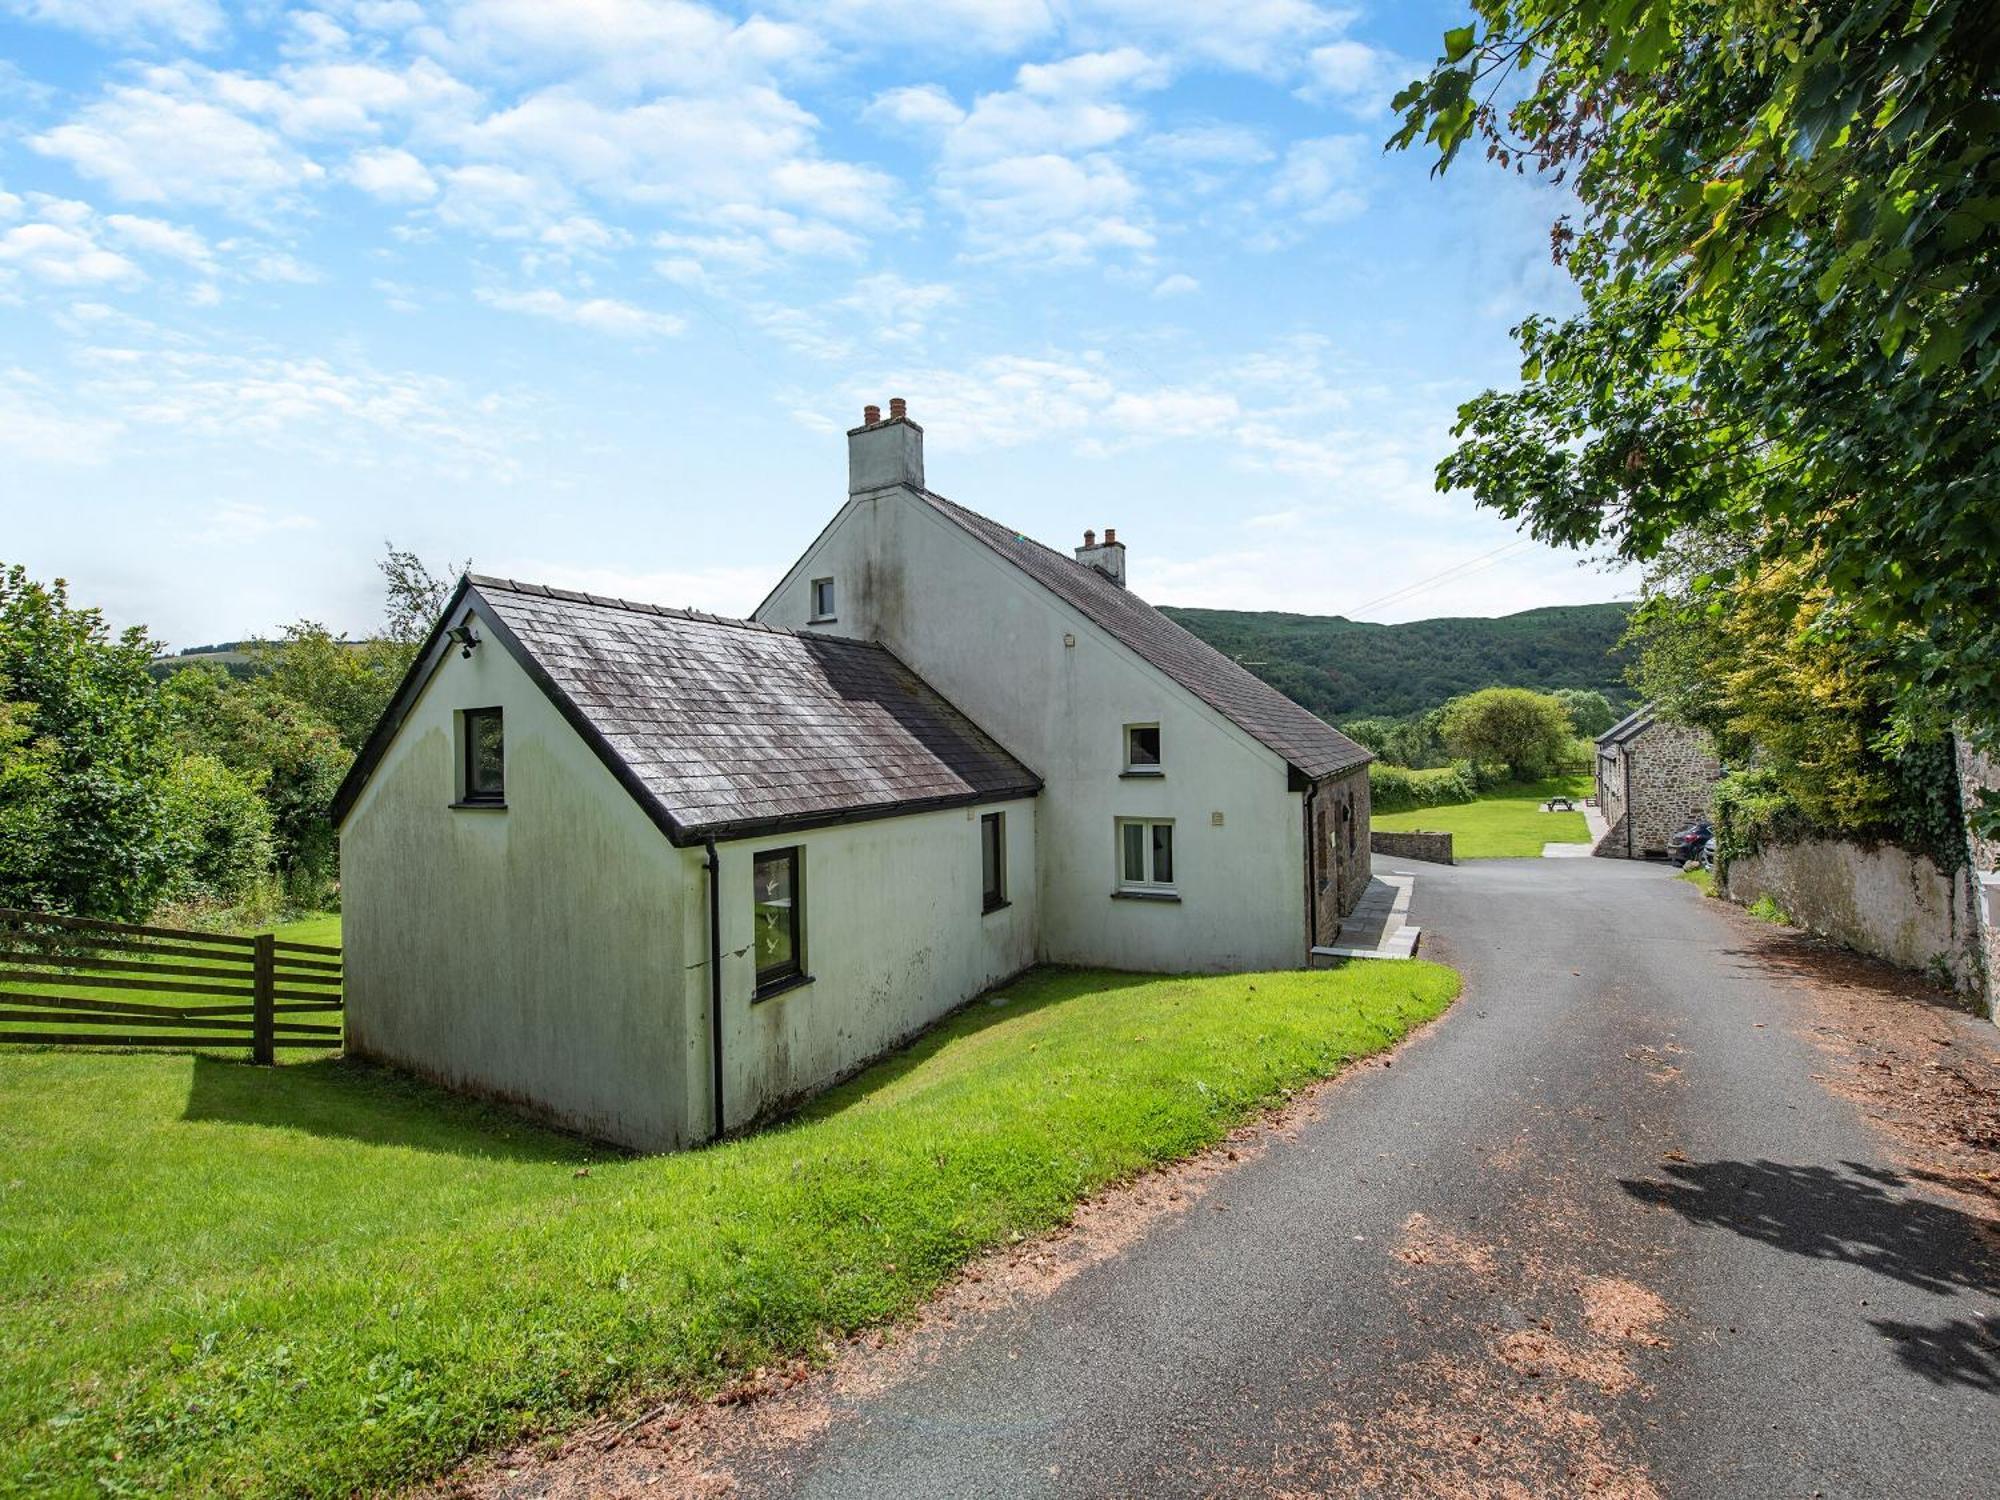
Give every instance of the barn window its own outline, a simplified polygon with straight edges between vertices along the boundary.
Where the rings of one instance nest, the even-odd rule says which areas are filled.
[[[1171,894],[1175,880],[1173,837],[1175,827],[1171,821],[1122,819],[1118,821],[1119,849],[1119,885],[1121,892],[1137,894]]]
[[[1156,724],[1131,724],[1125,726],[1125,770],[1128,775],[1162,775],[1162,750],[1160,726]]]
[[[461,718],[462,757],[460,801],[464,804],[494,806],[504,804],[504,735],[502,709],[493,707],[463,711]]]
[[[836,618],[836,607],[835,580],[830,577],[812,579],[810,587],[810,623],[833,622]]]
[[[981,822],[983,912],[991,912],[1007,905],[1006,886],[1006,850],[1004,814],[996,812],[982,815]]]
[[[760,999],[804,980],[802,849],[796,846],[757,853],[754,857],[753,915],[756,986],[755,997]]]

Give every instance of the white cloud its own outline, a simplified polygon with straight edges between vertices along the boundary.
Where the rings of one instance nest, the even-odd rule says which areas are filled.
[[[547,288],[514,293],[482,288],[476,295],[481,301],[496,308],[551,319],[624,340],[641,341],[678,335],[685,329],[685,320],[675,315],[654,312],[631,303],[607,297],[573,299],[560,292]]]
[[[1083,265],[1105,250],[1146,252],[1154,243],[1153,233],[1136,216],[1140,189],[1117,163],[1104,155],[1075,160],[1062,155],[1012,157],[939,175],[938,197],[965,218],[969,253],[976,259],[1005,259]]]
[[[117,421],[98,416],[64,411],[52,397],[43,382],[25,371],[0,368],[0,454],[11,460],[66,466],[95,464],[103,461],[119,429]]]
[[[785,7],[798,12],[809,21],[856,44],[880,48],[898,47],[934,55],[939,51],[1010,54],[1057,30],[1057,16],[1050,0],[780,0]]]
[[[199,49],[219,42],[227,30],[222,10],[215,0],[0,0],[0,7],[30,20],[74,30],[106,42],[133,42],[162,36]]]
[[[0,271],[16,270],[44,282],[65,286],[89,286],[138,282],[144,278],[139,266],[128,258],[99,244],[89,229],[43,221],[19,225],[0,235]]]
[[[1353,217],[1366,210],[1367,198],[1359,182],[1368,140],[1356,134],[1304,139],[1291,144],[1264,197],[1268,205],[1310,223],[1329,223]]]
[[[420,203],[435,197],[438,191],[436,180],[421,160],[409,151],[394,147],[377,147],[358,152],[349,162],[343,173],[344,178],[361,191],[386,202],[397,203]]]
[[[444,170],[445,188],[437,209],[438,217],[448,225],[503,237],[528,235],[568,209],[571,199],[561,186],[507,167],[479,164]]]
[[[1425,70],[1388,49],[1382,49],[1348,37],[1312,49],[1306,60],[1307,81],[1296,91],[1301,98],[1337,103],[1366,118],[1383,115],[1395,93]]]
[[[1200,284],[1196,278],[1182,273],[1175,273],[1162,278],[1154,287],[1151,294],[1154,298],[1162,299],[1190,294],[1199,290]]]
[[[504,404],[491,397],[472,397],[454,382],[425,374],[379,370],[361,362],[316,355],[241,354],[189,347],[138,344],[84,346],[74,357],[83,375],[65,391],[72,422],[112,424],[133,441],[150,430],[148,442],[216,440],[266,446],[292,461],[377,465],[413,455],[427,472],[451,472],[506,483],[514,474],[512,425]]]
[[[150,85],[115,85],[71,120],[32,138],[31,144],[41,153],[66,160],[83,176],[105,183],[114,195],[129,201],[209,204],[250,215],[323,177],[323,168],[296,152],[273,131],[226,108]],[[153,83],[172,84],[176,76],[170,70],[153,70]]]
[[[1180,165],[1246,165],[1269,160],[1273,154],[1263,135],[1252,127],[1218,122],[1184,127],[1173,131],[1153,134],[1142,143],[1145,154]]]
[[[866,122],[931,131],[942,131],[961,124],[966,113],[939,84],[892,87],[877,94],[862,113],[861,118]]]
[[[209,268],[214,260],[213,252],[202,236],[192,230],[156,219],[126,214],[112,214],[105,217],[104,223],[118,238],[141,252],[173,258],[197,268]]]
[[[588,76],[622,92],[663,87],[711,89],[723,82],[764,79],[775,70],[807,64],[820,50],[815,30],[754,15],[740,22],[693,0],[568,0],[560,5],[544,0],[460,0],[447,6],[443,24],[426,37],[436,55],[460,67],[527,78]]]
[[[261,540],[275,534],[315,529],[318,524],[317,519],[305,514],[274,511],[263,504],[241,501],[224,503],[215,507],[192,533],[204,543],[240,545]]]

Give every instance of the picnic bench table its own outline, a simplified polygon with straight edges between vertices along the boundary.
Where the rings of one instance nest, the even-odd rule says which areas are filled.
[[[1573,798],[1566,796],[1553,796],[1545,803],[1543,810],[1553,812],[1558,810],[1568,812],[1576,810]]]

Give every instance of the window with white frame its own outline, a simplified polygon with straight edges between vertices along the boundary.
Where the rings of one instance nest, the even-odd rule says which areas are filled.
[[[836,601],[835,580],[831,577],[811,579],[810,590],[810,617],[812,622],[830,622],[836,619]]]
[[[1121,891],[1144,893],[1170,893],[1175,887],[1174,825],[1171,820],[1119,819],[1117,823],[1119,887]]]
[[[1124,725],[1125,755],[1125,772],[1129,775],[1158,775],[1163,773],[1161,731],[1157,723]]]

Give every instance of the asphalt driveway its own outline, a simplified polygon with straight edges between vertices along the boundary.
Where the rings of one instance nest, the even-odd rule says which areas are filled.
[[[955,1329],[897,1379],[837,1387],[812,1421],[747,1444],[709,1471],[719,1490],[789,1496],[944,1496],[1285,1494],[1965,1497],[1992,1493],[2000,1470],[2000,1282],[1963,1202],[1934,1194],[1892,1163],[1888,1142],[1814,1076],[1828,1065],[1741,924],[1662,868],[1586,859],[1415,867],[1424,952],[1464,971],[1467,995],[1429,1034],[1337,1086],[1296,1133],[1215,1176],[1196,1203],[1055,1288]],[[1988,1044],[1977,1023],[1942,1017],[1975,1047]]]

